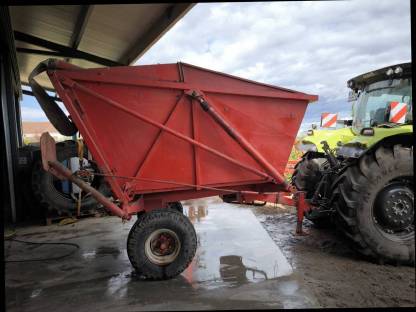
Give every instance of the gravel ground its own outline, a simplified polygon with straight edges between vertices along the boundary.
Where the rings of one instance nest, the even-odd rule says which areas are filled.
[[[294,236],[296,220],[294,208],[268,204],[263,207],[252,207],[254,213],[290,262],[295,272],[304,283],[308,285],[322,307],[414,307],[416,302],[415,297],[415,267],[404,266],[381,265],[369,262],[351,249],[348,242],[334,229],[316,229],[311,222],[305,220],[304,227],[310,234],[306,236]]]

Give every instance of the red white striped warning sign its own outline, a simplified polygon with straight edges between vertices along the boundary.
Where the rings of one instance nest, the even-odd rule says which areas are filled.
[[[405,122],[405,118],[407,111],[407,105],[406,103],[398,102],[391,102],[390,105],[390,112],[389,121],[395,123],[403,123]]]
[[[331,113],[322,113],[321,118],[321,127],[335,127],[336,125],[337,118],[337,114]]]

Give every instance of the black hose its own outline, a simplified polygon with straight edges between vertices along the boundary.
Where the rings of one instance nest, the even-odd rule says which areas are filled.
[[[38,64],[29,75],[29,84],[35,97],[51,123],[60,133],[66,136],[70,136],[74,135],[78,131],[75,125],[65,114],[54,100],[46,92],[42,86],[38,84],[34,78],[38,75],[50,69],[55,69],[55,59],[48,59]]]
[[[13,241],[21,243],[36,245],[65,245],[75,247],[72,251],[66,254],[60,256],[47,258],[24,259],[18,260],[9,260],[5,259],[4,262],[7,263],[28,262],[40,261],[59,260],[63,258],[67,257],[73,254],[76,250],[80,248],[81,247],[77,244],[73,243],[55,242],[35,242],[19,240],[19,239],[10,238],[5,240]]]

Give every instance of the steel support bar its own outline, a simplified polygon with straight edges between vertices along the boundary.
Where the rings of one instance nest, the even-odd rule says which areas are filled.
[[[167,31],[193,7],[196,3],[175,3],[167,8],[163,14],[149,26],[148,30],[141,36],[133,41],[131,46],[123,55],[119,60],[121,63],[131,64],[138,60],[155,42],[161,38],[166,31]]]
[[[81,5],[79,14],[75,23],[74,29],[72,33],[70,41],[69,46],[74,49],[78,49],[78,47],[80,43],[84,33],[90,16],[92,12],[92,10],[94,6],[92,5]],[[71,58],[66,58],[66,61],[69,62]]]
[[[79,45],[89,19],[90,15],[91,15],[93,6],[91,5],[81,5],[79,14],[75,24],[73,32],[71,36],[70,43],[71,48],[77,49]]]
[[[91,194],[95,199],[110,211],[114,214],[124,219],[130,220],[131,216],[127,212],[123,210],[112,202],[102,194],[94,188],[79,178],[73,175],[73,173],[67,168],[57,161],[49,161],[48,163],[49,167],[53,169],[52,174],[56,173],[59,175],[64,177],[69,180],[80,188],[84,191]]]
[[[227,133],[231,137],[258,163],[274,178],[275,182],[284,186],[285,190],[289,191],[289,186],[282,175],[250,144],[244,137],[217,112],[213,106],[209,104],[202,94],[199,94],[195,91],[188,91],[187,94],[191,97],[197,100],[200,104],[203,110],[209,114]]]
[[[140,175],[142,170],[146,164],[149,160],[149,156],[153,153],[154,149],[159,141],[162,135],[163,131],[164,130],[160,129],[159,132],[152,143],[146,155],[145,155],[144,159],[138,168],[135,172],[134,176],[136,176],[136,177]],[[163,124],[165,126],[167,125],[178,105],[184,98],[184,97],[183,93],[181,96],[176,102],[172,109],[169,113],[166,119]]]
[[[23,89],[22,88],[22,93],[26,95],[35,96],[32,91],[27,90]],[[62,100],[60,98],[56,97],[51,97],[51,99],[54,99],[52,100],[62,102]]]
[[[96,134],[93,128],[86,127],[85,123],[89,121],[88,116],[84,116],[84,118],[82,118],[79,111],[69,106],[68,109],[71,115],[74,120],[78,120],[78,126],[89,148],[95,151],[95,156],[96,160],[102,163],[104,168],[99,169],[107,172],[111,172],[111,169],[106,159],[103,154],[102,149],[98,148],[97,138]],[[63,101],[69,103],[74,102],[73,92],[67,92],[63,87],[61,83],[55,82],[59,80],[56,76],[56,72],[53,72],[54,79],[51,80],[54,87],[57,92],[62,97]],[[128,204],[129,200],[127,194],[123,192],[121,188],[117,183],[115,179],[112,178],[107,181],[109,183],[117,198],[121,200],[124,205]],[[69,64],[61,62],[67,66],[74,66]]]
[[[163,130],[181,139],[201,148],[234,164],[238,166],[254,173],[264,178],[268,181],[272,181],[273,179],[270,175],[257,169],[242,163],[212,148],[204,144],[194,140],[189,137],[182,134],[137,112],[125,107],[114,101],[73,81],[67,81],[67,79],[62,79],[61,83],[70,87],[78,89],[88,94],[100,99],[105,102],[145,122]]]
[[[117,66],[128,65],[126,64],[122,64],[118,62],[104,58],[72,48],[59,44],[50,41],[18,31],[14,31],[15,40],[35,45],[63,53],[69,57],[80,58],[99,64],[107,66]]]
[[[190,187],[198,189],[212,190],[217,191],[228,193],[239,193],[244,194],[259,195],[259,193],[258,192],[248,191],[243,191],[232,189],[228,189],[216,187],[212,187],[195,184],[174,181],[170,180],[152,179],[148,178],[132,177],[116,175],[101,173],[94,173],[94,175],[119,179],[124,179],[133,181],[137,181],[157,183],[167,184],[174,185]]]
[[[23,53],[32,54],[49,56],[62,57],[73,57],[73,55],[68,53],[62,52],[53,51],[43,50],[36,49],[24,48],[17,47],[16,50],[19,53]]]

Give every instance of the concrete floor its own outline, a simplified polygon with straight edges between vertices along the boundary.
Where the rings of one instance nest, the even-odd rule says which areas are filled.
[[[83,219],[74,224],[63,226],[35,226],[18,229],[17,239],[40,242],[69,242],[78,244],[81,248],[72,255],[58,261],[14,263],[6,263],[6,302],[8,311],[102,311],[173,310],[296,308],[308,308],[319,307],[316,299],[297,276],[281,252],[249,208],[222,203],[217,197],[203,200],[191,201],[184,204],[185,212],[194,224],[198,237],[198,250],[193,262],[185,272],[175,279],[156,282],[140,280],[135,276],[127,256],[125,245],[128,233],[133,221],[122,224],[117,217],[110,217]],[[29,245],[7,240],[5,244],[5,254],[8,260],[15,259],[55,257],[69,252],[74,247],[55,245]]]

